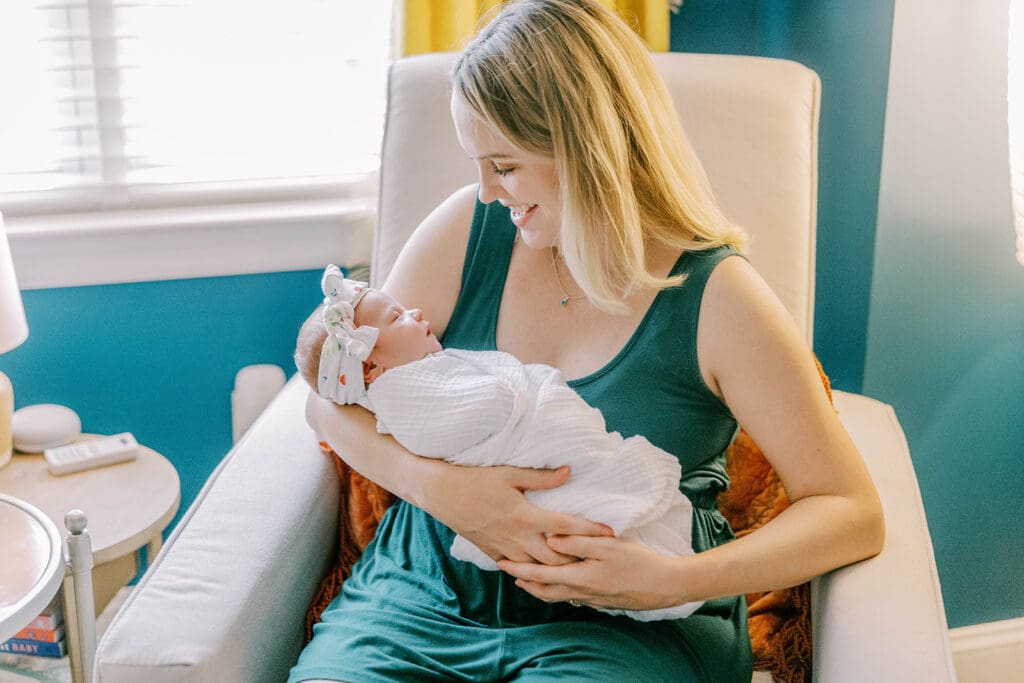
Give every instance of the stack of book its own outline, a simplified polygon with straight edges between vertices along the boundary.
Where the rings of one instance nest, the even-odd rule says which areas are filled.
[[[42,613],[27,626],[10,639],[0,643],[0,653],[10,653],[49,657],[63,657],[66,653],[67,649],[63,619],[63,610],[58,595]]]

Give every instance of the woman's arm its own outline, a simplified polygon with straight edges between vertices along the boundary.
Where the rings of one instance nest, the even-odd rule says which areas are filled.
[[[430,213],[416,229],[403,247],[382,288],[408,309],[417,308],[422,310],[423,318],[430,321],[432,330],[440,339],[448,325],[461,289],[461,277],[476,198],[476,186],[466,186],[455,192]]]
[[[697,357],[713,391],[720,395],[775,469],[792,504],[787,510],[756,532],[705,554],[703,575],[708,591],[716,595],[735,594],[740,586],[752,586],[744,592],[773,589],[799,584],[825,572],[879,553],[884,541],[884,520],[877,492],[860,455],[827,398],[809,350],[785,308],[752,267],[742,258],[729,258],[711,275],[702,308]],[[710,577],[717,571],[733,575],[728,579]]]
[[[568,480],[569,470],[525,470],[513,468],[467,468],[418,457],[399,445],[393,438],[376,433],[374,416],[360,407],[336,405],[311,393],[305,414],[310,425],[351,467],[399,497],[423,509],[497,559],[502,557],[557,563],[569,561],[549,547],[545,538],[551,534],[610,534],[605,526],[540,509],[528,503],[522,491],[556,487]],[[461,287],[461,274],[476,195],[475,185],[458,190],[427,217],[405,245],[383,288],[408,308],[420,308],[438,336],[442,335],[450,319]]]
[[[706,383],[727,405],[776,470],[793,504],[768,524],[745,537],[688,558],[662,558],[637,545],[614,539],[554,538],[548,542],[560,552],[588,559],[565,567],[540,567],[504,562],[500,566],[522,580],[522,586],[540,598],[553,601],[575,599],[589,605],[645,609],[792,586],[840,566],[877,554],[884,540],[884,523],[877,493],[860,456],[824,392],[810,352],[785,309],[752,267],[741,258],[728,258],[714,270],[705,291],[698,330],[698,359]]]

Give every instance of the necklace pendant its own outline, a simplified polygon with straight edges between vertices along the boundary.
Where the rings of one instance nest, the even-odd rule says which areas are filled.
[[[568,302],[568,298],[564,298],[560,301],[560,305],[563,307],[565,307],[566,306]]]

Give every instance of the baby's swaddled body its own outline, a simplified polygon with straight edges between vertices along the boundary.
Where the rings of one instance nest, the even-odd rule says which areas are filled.
[[[376,413],[378,432],[392,434],[404,447],[417,454],[467,466],[507,465],[531,468],[572,467],[569,482],[554,489],[527,491],[527,497],[536,506],[604,523],[619,537],[640,542],[661,556],[691,556],[692,505],[679,489],[681,469],[677,458],[637,435],[624,440],[617,432],[608,433],[603,416],[566,385],[557,369],[542,364],[524,364],[508,354],[496,351],[466,351],[449,349],[415,362],[395,367],[382,374],[367,389],[368,406]],[[687,617],[703,603],[695,602],[657,610],[602,610],[643,621]],[[486,570],[497,570],[495,562],[467,539],[457,535],[451,549],[452,555]]]

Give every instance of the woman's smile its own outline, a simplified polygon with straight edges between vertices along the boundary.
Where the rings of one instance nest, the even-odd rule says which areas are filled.
[[[532,216],[537,207],[537,204],[529,205],[511,205],[505,204],[510,209],[511,219],[518,229],[522,229]]]

